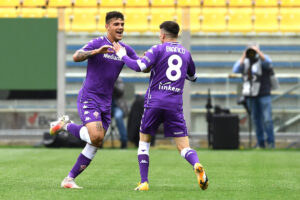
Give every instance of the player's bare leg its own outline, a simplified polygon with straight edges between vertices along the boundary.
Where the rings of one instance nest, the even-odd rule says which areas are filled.
[[[177,137],[176,136],[175,141],[177,148],[181,155],[183,157],[193,166],[194,170],[195,173],[197,177],[198,183],[201,189],[205,190],[208,186],[208,179],[205,173],[204,167],[200,164],[196,151],[190,148],[188,135],[184,137]]]
[[[97,122],[92,122],[88,123],[83,127],[87,128],[79,131],[83,132],[81,131],[87,131],[88,135],[89,136],[86,136],[90,142],[86,144],[86,146],[81,153],[72,169],[69,173],[67,177],[62,181],[61,186],[61,187],[66,188],[75,188],[73,189],[81,188],[75,183],[74,179],[87,168],[90,163],[94,157],[97,151],[99,146],[101,145],[106,132],[102,125],[102,121],[95,121]]]
[[[148,191],[149,189],[148,178],[149,160],[149,151],[150,147],[151,135],[147,134],[140,133],[140,138],[138,152],[138,159],[140,172],[141,180],[137,187],[136,186],[135,190],[145,191]]]

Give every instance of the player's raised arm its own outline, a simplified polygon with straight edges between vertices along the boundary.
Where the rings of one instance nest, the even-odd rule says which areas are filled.
[[[88,51],[85,51],[81,49],[76,51],[73,56],[73,60],[76,62],[81,62],[85,60],[94,55],[98,54],[113,53],[115,52],[112,50],[111,50],[113,47],[109,45],[104,45],[100,47],[100,48]]]
[[[136,59],[133,59],[128,56],[127,55],[126,49],[123,47],[118,43],[114,42],[113,44],[113,48],[115,51],[118,57],[120,57],[128,67],[135,71],[140,72],[147,71],[147,67],[148,69],[152,64],[152,62],[146,61],[145,57]]]

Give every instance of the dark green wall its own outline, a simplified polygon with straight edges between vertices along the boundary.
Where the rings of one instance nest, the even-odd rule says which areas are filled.
[[[21,19],[17,18],[13,19],[6,19],[0,18],[0,90],[51,90],[56,89],[57,53],[57,19],[46,19],[42,18],[38,19]]]

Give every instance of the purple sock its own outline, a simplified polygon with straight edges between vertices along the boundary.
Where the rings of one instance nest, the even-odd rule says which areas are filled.
[[[192,149],[188,151],[185,155],[185,158],[193,167],[195,163],[199,163],[199,158],[198,160],[197,152],[194,150]]]
[[[79,125],[72,123],[71,123],[67,125],[67,131],[76,137],[80,139],[81,139],[80,136],[80,130],[83,126],[84,125]]]
[[[75,178],[90,164],[91,160],[83,155],[84,154],[80,154],[77,160],[77,161],[73,167],[71,171],[70,171],[68,176],[72,178]]]
[[[149,155],[143,154],[139,155],[138,154],[138,158],[140,173],[141,179],[141,183],[146,182],[148,182],[148,177],[149,161]]]

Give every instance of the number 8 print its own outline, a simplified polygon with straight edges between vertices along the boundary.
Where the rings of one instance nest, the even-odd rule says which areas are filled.
[[[167,78],[171,81],[175,81],[179,79],[181,76],[181,72],[180,68],[182,67],[182,61],[181,57],[175,54],[171,56],[170,56],[168,60],[168,66],[169,66],[166,72],[166,74]],[[173,64],[174,59],[175,60],[177,60],[177,64]],[[172,71],[174,71],[177,73],[174,75],[172,75]]]

